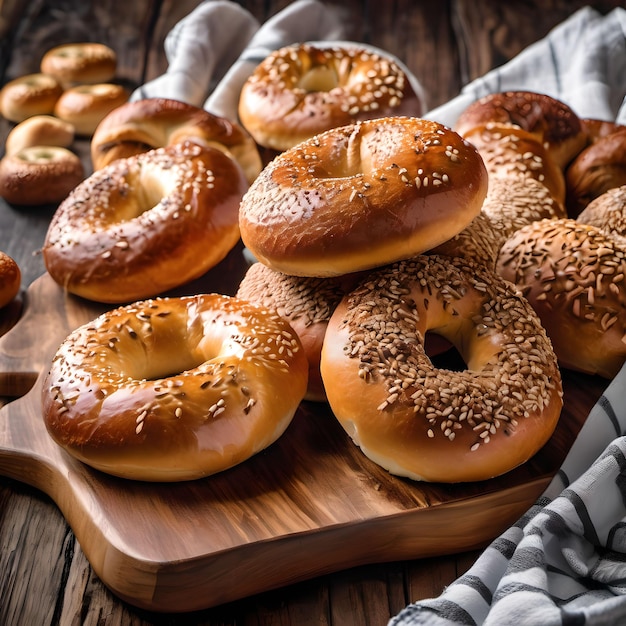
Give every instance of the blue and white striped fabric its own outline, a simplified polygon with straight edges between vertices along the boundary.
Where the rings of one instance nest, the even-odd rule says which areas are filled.
[[[389,621],[389,626],[611,626],[626,623],[626,420],[626,366],[611,383],[591,412],[561,468],[544,493],[519,521],[492,542],[467,572],[447,587],[440,596],[410,604]],[[509,63],[468,84],[457,98],[425,116],[453,127],[460,112],[471,102],[488,93],[506,90],[527,90],[545,93],[566,102],[580,116],[626,123],[626,11],[618,8],[605,16],[585,7]]]

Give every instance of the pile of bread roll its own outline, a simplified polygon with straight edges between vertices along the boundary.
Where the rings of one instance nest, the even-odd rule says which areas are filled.
[[[85,176],[84,165],[71,148],[76,136],[90,138],[99,123],[108,113],[128,100],[129,93],[123,86],[114,81],[117,68],[116,53],[106,45],[98,43],[72,43],[57,46],[47,51],[41,59],[40,72],[18,77],[5,84],[0,92],[0,115],[15,125],[6,139],[4,158],[0,161],[0,196],[12,204],[21,205],[55,204],[61,201]]]
[[[154,99],[118,106],[104,117],[91,140],[94,175],[75,185],[52,221],[43,258],[63,258],[63,275],[50,263],[49,272],[64,288],[81,295],[70,279],[72,262],[134,268],[129,260],[139,247],[120,235],[117,212],[108,223],[88,208],[97,225],[70,222],[72,202],[84,209],[91,196],[105,197],[107,208],[116,196],[135,198],[118,210],[127,215],[150,213],[152,206],[170,206],[178,186],[210,198],[228,193],[229,244],[202,271],[212,268],[239,237],[254,260],[234,297],[280,314],[297,334],[309,364],[307,399],[329,404],[335,416],[366,456],[392,473],[417,480],[451,482],[486,479],[509,471],[539,451],[554,431],[562,406],[560,366],[612,378],[626,359],[623,282],[626,276],[620,169],[622,127],[580,118],[564,103],[542,94],[523,92],[492,94],[467,107],[454,130],[422,118],[423,103],[393,60],[358,49],[322,49],[303,44],[279,50],[262,63],[243,88],[239,106],[240,123],[219,118],[183,103]],[[129,192],[138,171],[155,155],[159,176],[176,165],[176,183],[141,192],[141,202]],[[207,164],[217,150],[216,169],[228,170],[238,183],[229,191],[204,193],[220,184]],[[437,354],[455,347],[466,365],[458,372],[434,365]],[[198,202],[186,196],[179,209],[155,212],[178,224]],[[85,229],[101,234],[89,257],[73,235]],[[148,215],[140,233],[144,239],[157,232],[164,242],[168,229]],[[116,303],[111,280],[106,294],[87,289],[85,297]],[[153,292],[125,292],[122,299],[157,295],[164,282],[154,281]],[[274,152],[264,167],[259,154],[263,148]],[[163,255],[171,253],[175,246],[163,243]],[[192,163],[200,162],[200,172],[189,173]],[[233,221],[233,197],[238,207]]]

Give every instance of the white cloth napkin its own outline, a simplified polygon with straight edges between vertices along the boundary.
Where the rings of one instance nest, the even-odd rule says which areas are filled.
[[[475,100],[490,93],[509,90],[526,90],[539,92],[555,97],[566,103],[581,117],[616,121],[626,124],[626,108],[624,100],[626,92],[626,10],[619,8],[604,16],[588,6],[576,12],[567,20],[555,28],[545,37],[527,48],[506,64],[469,83],[455,99],[429,112],[425,117],[453,127],[461,111]]]
[[[592,410],[562,466],[544,493],[518,522],[493,541],[467,572],[447,587],[440,596],[411,604],[390,620],[389,626],[592,626],[626,624],[626,430],[626,365],[612,382]],[[537,91],[554,96],[569,104],[579,116],[626,123],[626,11],[617,8],[605,16],[585,7],[507,64],[468,84],[457,98],[425,116],[453,127],[458,115],[469,103],[488,93],[511,89]]]
[[[258,64],[272,51],[293,43],[314,40],[330,41],[341,39],[344,35],[343,25],[333,9],[315,0],[297,0],[262,25],[248,12],[234,2],[227,0],[206,0],[173,27],[166,37],[165,46],[168,68],[164,74],[138,88],[130,95],[132,101],[152,97],[160,97],[176,99],[204,108],[215,114],[233,120],[237,119],[237,104],[242,85]]]

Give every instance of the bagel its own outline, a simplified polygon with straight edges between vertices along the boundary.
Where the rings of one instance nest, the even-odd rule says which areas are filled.
[[[368,458],[391,473],[419,481],[451,483],[483,480],[506,473],[529,459],[545,444],[555,429],[562,407],[561,377],[554,352],[536,314],[510,283],[478,264],[456,257],[443,258],[436,255],[423,255],[391,265],[370,274],[341,301],[330,319],[322,350],[321,372],[331,410],[347,433]],[[460,370],[436,368],[426,354],[423,341],[428,331],[442,335],[456,347],[467,366]]]
[[[152,149],[176,144],[186,140],[193,140],[206,146],[217,148],[234,158],[244,171],[249,183],[256,178],[261,169],[261,158],[253,140],[241,126],[224,118],[216,116],[198,107],[174,100],[159,98],[150,98],[143,100],[128,102],[115,109],[105,117],[95,130],[90,144],[91,158],[94,169],[100,169],[116,159],[131,156]]]
[[[513,124],[537,136],[540,142],[545,143],[548,151],[557,165],[563,170],[585,145],[587,140],[585,129],[580,119],[568,105],[561,101],[548,95],[533,92],[512,90],[496,93],[492,93],[478,99],[461,112],[454,127],[456,131],[464,136],[475,127],[490,123]]]
[[[466,227],[479,212],[487,191],[487,172],[478,151],[457,134],[441,124],[418,118],[393,117],[356,123],[322,133],[282,153],[267,165],[245,194],[241,204],[239,222],[243,242],[258,260],[278,271],[292,275],[325,277],[349,274],[413,256],[446,241]]]
[[[54,146],[30,146],[0,159],[0,196],[10,203],[17,205],[33,205],[56,204],[64,200],[67,196],[84,178],[84,168],[78,156],[66,148]]]
[[[75,129],[71,124],[51,115],[35,115],[16,125],[8,134],[5,143],[5,155],[15,154],[24,148],[36,146],[54,146],[68,148],[72,145],[75,137]]]
[[[603,233],[600,229],[571,219],[536,221],[516,231],[502,246],[497,265],[498,273],[518,287],[536,311],[551,340],[561,367],[611,379],[618,373],[626,358],[626,345],[623,340],[626,329],[626,291],[624,278],[626,274],[626,241]]]
[[[45,426],[55,442],[78,460],[101,471],[128,479],[171,482],[200,478],[231,468],[272,444],[288,428],[307,386],[307,362],[297,336],[285,321],[275,313],[228,296],[211,294],[141,301],[108,312],[71,333],[57,351],[41,390]]]
[[[609,190],[626,184],[626,126],[620,126],[611,132],[597,139],[579,153],[566,170],[565,175],[567,190],[567,206],[569,216],[575,218],[593,200]]]
[[[54,77],[43,74],[34,73],[16,78],[5,84],[0,92],[0,112],[4,118],[12,122],[19,123],[34,115],[48,115],[53,113],[55,104],[63,92],[63,87]]]
[[[535,179],[545,185],[557,202],[564,204],[566,195],[565,177],[562,170],[553,159],[540,139],[535,135],[511,124],[487,123],[464,133],[463,137],[477,149],[484,161],[490,178],[494,176],[510,179],[520,177],[524,179]]]
[[[63,85],[64,89],[70,88],[79,84],[91,84],[109,82],[115,75],[117,64],[117,56],[113,49],[101,43],[70,43],[56,46],[46,52],[41,59],[40,68],[41,72],[54,77]]]
[[[308,385],[305,399],[320,402],[326,399],[319,369],[320,356],[325,332],[331,315],[343,296],[356,281],[356,277],[319,278],[290,276],[275,271],[260,263],[254,263],[247,271],[238,288],[236,295],[240,298],[276,311],[290,324],[300,339],[309,364]]]
[[[4,307],[12,301],[17,295],[20,289],[21,283],[21,271],[16,261],[11,257],[5,253],[0,251],[0,309]]]
[[[238,109],[240,121],[260,146],[280,151],[290,148],[298,143],[327,130],[362,120],[398,115],[419,116],[423,113],[423,101],[411,84],[408,75],[398,62],[383,52],[354,44],[334,45],[327,47],[306,43],[284,47],[273,52],[260,63],[242,87]]]
[[[127,102],[129,94],[125,88],[119,85],[111,83],[95,83],[97,84],[81,85],[67,89],[60,97],[55,104],[54,113],[57,117],[70,123],[74,126],[76,134],[84,136],[91,136],[100,122],[113,110]]]
[[[237,220],[239,202],[247,185],[242,171],[234,161],[219,150],[203,147],[192,142],[185,142],[116,161],[89,176],[60,204],[50,223],[43,246],[43,258],[49,275],[69,292],[91,300],[119,304],[157,295],[199,277],[222,260],[239,240]]]
[[[626,185],[622,185],[608,190],[590,202],[583,210],[576,219],[580,223],[590,225],[598,228],[605,233],[619,236],[626,237]]]

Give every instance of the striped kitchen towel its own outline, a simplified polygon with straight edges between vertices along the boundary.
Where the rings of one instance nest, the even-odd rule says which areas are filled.
[[[467,572],[447,587],[440,596],[410,604],[389,621],[389,626],[593,626],[626,624],[626,436],[626,369],[622,369],[594,407],[560,470],[544,493],[519,521],[491,543]]]
[[[593,408],[559,471],[543,494],[519,521],[491,543],[468,571],[448,586],[439,596],[410,604],[389,621],[389,626],[597,626],[626,624],[626,431],[626,365]],[[604,16],[589,8],[584,8],[507,64],[468,84],[457,98],[425,116],[453,127],[460,112],[471,102],[488,93],[509,90],[528,90],[546,93],[567,102],[579,116],[626,122],[626,10],[616,9]]]

